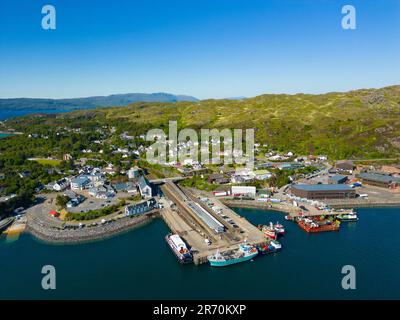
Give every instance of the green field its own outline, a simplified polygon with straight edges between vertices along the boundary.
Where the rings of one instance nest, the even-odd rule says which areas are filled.
[[[56,166],[60,165],[61,161],[62,160],[52,159],[34,159],[36,160],[32,160],[38,162],[40,164],[45,165]]]

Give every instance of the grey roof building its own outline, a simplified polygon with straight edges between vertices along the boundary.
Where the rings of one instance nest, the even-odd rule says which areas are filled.
[[[152,198],[140,203],[126,206],[125,209],[125,213],[127,216],[141,214],[148,212],[154,209],[158,208],[157,201],[153,198]]]
[[[357,175],[358,178],[362,180],[363,183],[380,187],[390,188],[394,188],[398,186],[400,183],[400,178],[397,178],[390,175],[377,173],[370,173],[364,172],[366,173],[361,173]]]
[[[313,199],[332,199],[355,198],[356,196],[356,191],[348,185],[342,184],[320,184],[312,185],[298,184],[291,186],[291,191],[294,195],[302,198]]]
[[[153,196],[152,188],[149,182],[144,176],[140,176],[138,180],[138,184],[139,190],[142,196],[142,197],[149,198]]]

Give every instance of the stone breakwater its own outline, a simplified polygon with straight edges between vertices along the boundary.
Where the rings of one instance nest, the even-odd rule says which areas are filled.
[[[87,226],[79,229],[57,229],[34,219],[28,220],[26,231],[39,239],[47,242],[64,244],[71,243],[81,243],[108,238],[148,223],[158,216],[158,212],[155,211],[135,217],[126,217],[113,221],[107,223],[89,227]]]

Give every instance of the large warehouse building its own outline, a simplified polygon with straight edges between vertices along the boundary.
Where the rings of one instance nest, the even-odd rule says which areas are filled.
[[[299,197],[303,198],[312,199],[335,199],[356,198],[356,191],[348,185],[340,184],[321,184],[311,185],[299,184],[297,185],[292,185],[291,190],[292,194]]]
[[[399,186],[400,184],[400,178],[397,178],[389,175],[377,173],[370,173],[364,172],[366,173],[361,173],[357,176],[363,183],[375,186],[386,188],[395,188]]]

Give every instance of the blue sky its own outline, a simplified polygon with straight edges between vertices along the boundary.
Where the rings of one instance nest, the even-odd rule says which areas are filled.
[[[62,98],[134,92],[167,92],[192,95],[201,98],[215,98],[258,95],[264,93],[293,93],[300,92],[315,93],[400,84],[400,0],[350,0],[346,1],[324,0],[117,0],[110,1],[94,0],[0,0],[0,97],[39,97]],[[47,4],[53,4],[57,11],[57,30],[43,30],[41,26],[41,7]],[[357,9],[357,30],[343,30],[341,26],[341,7],[348,3]]]

